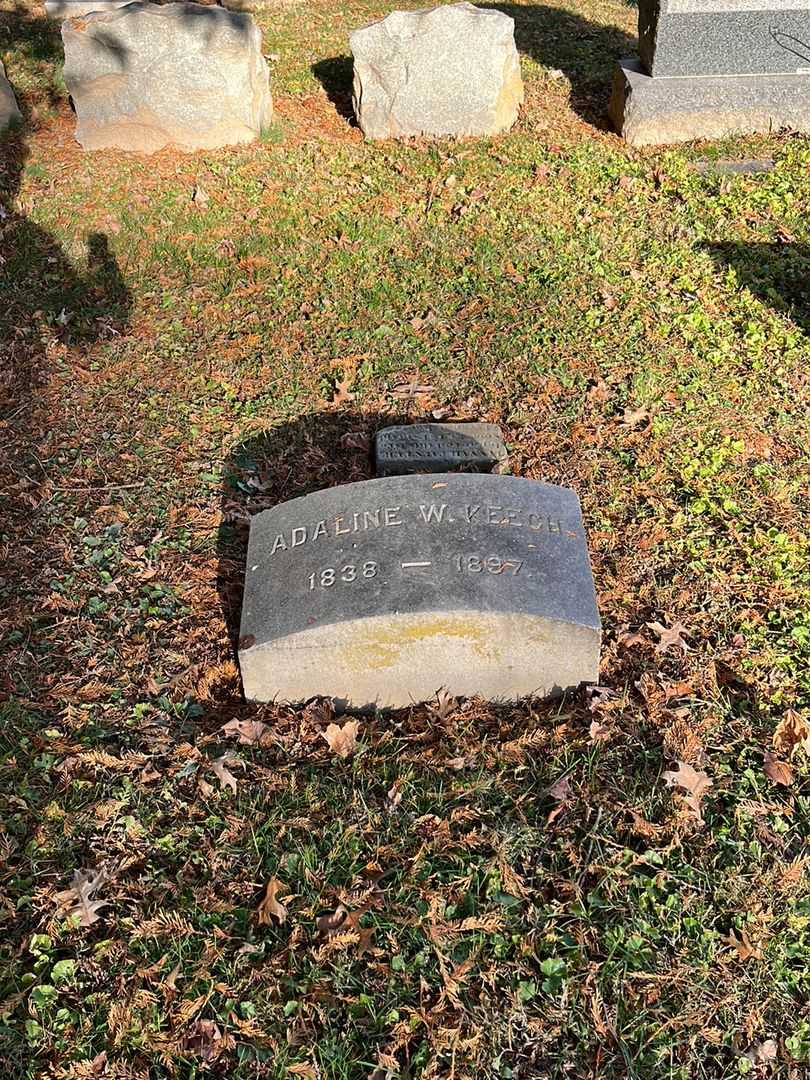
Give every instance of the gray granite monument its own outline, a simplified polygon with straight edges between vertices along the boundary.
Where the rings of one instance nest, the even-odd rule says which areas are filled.
[[[782,129],[810,131],[810,0],[639,0],[639,60],[622,60],[617,67],[609,112],[619,132],[633,145],[666,143],[750,133],[775,133]]]
[[[189,3],[158,4],[138,2],[65,20],[60,28],[65,51],[64,79],[76,112],[76,137],[81,146],[90,150],[113,148],[149,154],[169,146],[187,152],[253,141],[271,121],[272,111],[268,66],[262,55],[262,33],[250,15],[233,13],[220,7]]]
[[[413,136],[456,136],[493,135],[509,129],[514,123],[524,96],[519,57],[514,38],[514,20],[503,12],[462,2],[423,10],[390,12],[385,18],[351,33],[349,40],[354,59],[354,81],[353,100],[359,125],[368,139],[403,138]]]
[[[598,677],[600,624],[581,513],[574,491],[528,479],[481,474],[437,473],[388,477],[323,490],[263,511],[251,522],[238,657],[247,699],[303,701],[316,695],[332,696],[339,706],[356,709],[399,707],[430,699],[443,686],[452,694],[511,700],[528,695],[551,696]]]
[[[21,116],[12,87],[5,74],[5,70],[2,61],[0,61],[0,135],[9,127],[21,122]]]
[[[485,472],[503,468],[509,456],[499,427],[494,424],[476,422],[452,423],[430,423],[394,426],[381,429],[375,437],[376,470],[379,476],[398,475],[411,473],[452,471]]]

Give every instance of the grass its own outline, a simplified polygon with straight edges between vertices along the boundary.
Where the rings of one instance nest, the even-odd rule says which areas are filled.
[[[257,145],[188,157],[82,153],[73,140],[56,38],[32,7],[0,14],[0,54],[25,112],[25,127],[0,145],[0,296],[5,506],[0,526],[3,613],[0,1048],[4,1077],[475,1077],[712,1080],[743,1075],[805,1077],[810,1059],[810,891],[807,884],[808,758],[797,748],[787,784],[766,773],[777,725],[810,701],[810,577],[807,560],[807,374],[810,357],[810,142],[790,135],[632,152],[604,126],[612,60],[631,49],[635,10],[621,3],[579,0],[574,8],[515,5],[528,104],[510,135],[475,142],[366,145],[347,119],[347,31],[383,9],[313,2],[259,15],[272,65],[276,125]],[[242,704],[231,645],[247,513],[315,488],[371,475],[365,444],[378,426],[434,413],[501,423],[515,473],[574,486],[582,499],[605,631],[600,693],[551,704],[440,703],[362,721],[359,752],[342,762],[320,736],[331,718],[328,702],[300,709]],[[93,898],[107,902],[91,927],[74,926],[63,898],[76,869],[104,867],[110,876]],[[699,820],[663,775],[681,760],[712,778]],[[699,159],[773,157],[773,172],[726,177],[695,171]],[[259,923],[256,909],[271,878],[280,879],[286,922]],[[264,722],[273,736],[261,746],[239,745],[222,725],[246,719]],[[658,651],[650,622],[685,625],[687,650]],[[342,378],[356,396],[347,406],[329,404]],[[235,788],[211,769],[225,755]]]

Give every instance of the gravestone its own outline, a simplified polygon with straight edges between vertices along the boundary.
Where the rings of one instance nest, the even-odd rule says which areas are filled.
[[[385,18],[352,33],[349,40],[354,59],[354,108],[360,127],[369,140],[425,135],[432,136],[492,135],[509,129],[515,121],[524,96],[519,59],[514,38],[514,20],[500,11],[479,8],[467,2],[414,11],[394,11]]]
[[[810,132],[810,0],[639,0],[639,60],[622,60],[616,70],[609,112],[618,130],[634,146],[759,132],[770,133],[786,128]]]
[[[134,0],[45,0],[44,6],[46,14],[53,19],[62,20],[88,14],[92,12],[113,10],[124,6]]]
[[[0,134],[10,126],[20,121],[21,116],[12,87],[5,74],[5,69],[1,60],[0,63]]]
[[[65,54],[64,78],[77,114],[76,140],[86,149],[116,148],[149,154],[170,145],[185,152],[253,141],[270,121],[272,113],[268,66],[263,58],[261,32],[251,16],[195,3],[154,4],[137,2],[117,9],[67,20],[61,25]]]
[[[375,438],[376,471],[379,476],[400,475],[409,473],[460,470],[471,472],[485,472],[501,467],[509,456],[500,431],[496,424],[472,423],[429,423],[388,427],[380,430]]]
[[[546,697],[598,678],[600,625],[579,503],[573,490],[510,476],[441,473],[382,478],[324,490],[282,504],[256,516],[251,523],[238,658],[247,699],[300,701],[322,694],[349,708],[398,707],[429,699],[443,686],[452,694],[511,700],[534,693]]]

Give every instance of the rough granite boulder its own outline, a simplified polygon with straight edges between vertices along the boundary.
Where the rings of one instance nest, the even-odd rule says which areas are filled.
[[[21,120],[21,116],[12,87],[5,75],[5,68],[0,60],[0,134],[11,125]]]
[[[72,18],[88,14],[92,12],[114,10],[133,1],[131,0],[45,0],[44,6],[46,14],[50,18],[62,21],[67,18]]]
[[[251,142],[272,119],[269,70],[262,56],[261,32],[250,16],[194,3],[174,3],[162,6],[136,2],[116,10],[68,20],[62,24],[65,59],[64,77],[77,114],[76,140],[86,149],[116,148],[150,154],[168,145],[187,151]]]
[[[354,59],[354,107],[360,126],[367,138],[380,139],[423,135],[438,136],[492,135],[509,129],[515,121],[524,95],[512,18],[494,9],[480,9],[467,2],[418,11],[395,11],[382,20],[351,33],[350,44]]]

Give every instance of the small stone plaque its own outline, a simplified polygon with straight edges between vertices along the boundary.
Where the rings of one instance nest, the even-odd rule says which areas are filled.
[[[341,708],[398,707],[430,699],[443,686],[453,695],[481,695],[492,700],[510,700],[532,694],[550,696],[598,677],[600,624],[579,503],[572,490],[518,477],[446,473],[371,480],[320,491],[262,512],[251,521],[239,650],[244,690],[248,700],[306,700],[318,694],[333,697]]]
[[[488,423],[426,423],[411,425],[395,426],[383,429],[377,433],[375,444],[377,474],[383,476],[445,471],[488,472],[507,461],[508,455],[499,426]]]

